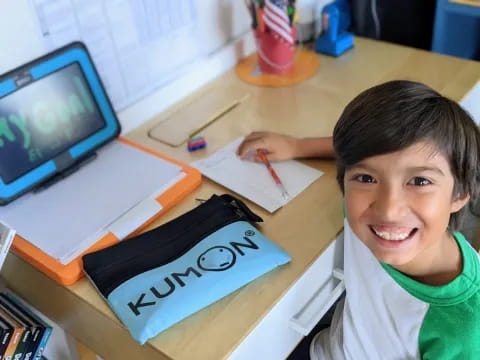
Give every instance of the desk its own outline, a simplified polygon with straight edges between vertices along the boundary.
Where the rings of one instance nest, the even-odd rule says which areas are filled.
[[[249,202],[254,211],[264,218],[265,222],[261,227],[262,232],[288,252],[292,258],[292,263],[273,271],[162,333],[141,347],[136,344],[87,280],[83,279],[73,286],[62,287],[13,254],[9,255],[3,269],[3,275],[8,286],[54,320],[73,336],[106,359],[154,359],[211,360],[226,358],[230,355],[237,358],[254,342],[256,336],[249,336],[271,319],[274,311],[289,296],[289,302],[283,307],[297,312],[302,292],[292,293],[303,278],[303,289],[317,287],[316,281],[332,272],[333,256],[324,267],[321,262],[328,248],[331,254],[340,249],[331,247],[342,228],[341,197],[335,178],[335,169],[333,161],[313,159],[304,162],[325,172],[321,178],[284,208],[271,215]],[[273,89],[256,87],[241,83],[231,70],[201,91],[207,91],[213,87],[228,88],[233,85],[242,87],[252,95],[222,119],[214,123],[201,134],[208,140],[207,153],[211,153],[235,138],[254,130],[269,129],[301,136],[315,136],[330,135],[343,107],[359,92],[373,85],[392,79],[410,79],[425,82],[457,102],[480,77],[480,63],[440,55],[396,45],[357,38],[355,48],[338,58],[321,56],[320,72],[313,78],[294,87]],[[128,134],[128,138],[187,162],[204,156],[205,152],[188,153],[185,148],[171,148],[147,137],[146,132],[155,124],[154,120]],[[195,192],[155,223],[153,227],[174,218],[196,205],[196,198],[207,198],[213,193],[224,193],[226,190],[206,179]],[[275,320],[284,326],[276,329],[263,327],[263,351],[275,359],[274,351],[283,346],[284,339],[278,335],[288,326],[288,319]],[[311,273],[311,265],[319,265],[320,273]],[[293,342],[293,333],[288,333],[285,341]],[[174,111],[190,101],[186,100],[169,111]],[[310,279],[305,283],[305,274],[309,272]]]

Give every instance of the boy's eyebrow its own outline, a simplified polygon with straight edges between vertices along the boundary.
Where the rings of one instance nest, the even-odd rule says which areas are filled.
[[[359,162],[349,167],[348,170],[357,169],[362,169],[371,172],[375,172],[375,169],[369,166],[368,165],[361,162]]]
[[[435,172],[443,176],[445,176],[444,172],[439,168],[434,166],[428,167],[430,166],[420,166],[416,167],[412,167],[408,169],[410,170],[415,171],[430,171]]]
[[[445,176],[444,172],[439,168],[434,166],[414,166],[416,167],[411,167],[407,169],[407,170],[411,172],[424,171],[430,171],[435,172],[443,176]],[[375,172],[375,169],[371,167],[366,164],[360,162],[351,166],[349,169],[362,169],[371,172]]]

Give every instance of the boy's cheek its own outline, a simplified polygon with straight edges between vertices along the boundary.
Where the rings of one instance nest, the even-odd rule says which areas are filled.
[[[371,197],[366,193],[351,191],[350,189],[346,189],[344,197],[344,201],[345,211],[347,215],[350,215],[350,217],[356,217],[361,215],[370,205],[371,201]]]
[[[444,223],[448,224],[450,218],[452,206],[452,202],[446,197],[433,197],[427,198],[421,197],[411,198],[409,209],[425,224],[428,225],[433,223],[434,225],[439,226]]]

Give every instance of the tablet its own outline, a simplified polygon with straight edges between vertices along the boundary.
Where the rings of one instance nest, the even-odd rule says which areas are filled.
[[[26,192],[36,188],[42,184],[71,170],[94,154],[96,149],[118,136],[120,132],[120,125],[101,81],[85,46],[79,42],[75,42],[0,76],[0,205],[5,205]]]

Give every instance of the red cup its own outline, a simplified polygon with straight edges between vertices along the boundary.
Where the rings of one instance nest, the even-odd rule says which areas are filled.
[[[257,48],[257,56],[260,69],[263,73],[274,74],[285,74],[293,68],[295,48],[294,46],[273,32],[268,30],[263,32],[256,30],[255,32],[255,36]],[[294,40],[296,35],[294,27],[292,28],[291,33]]]

